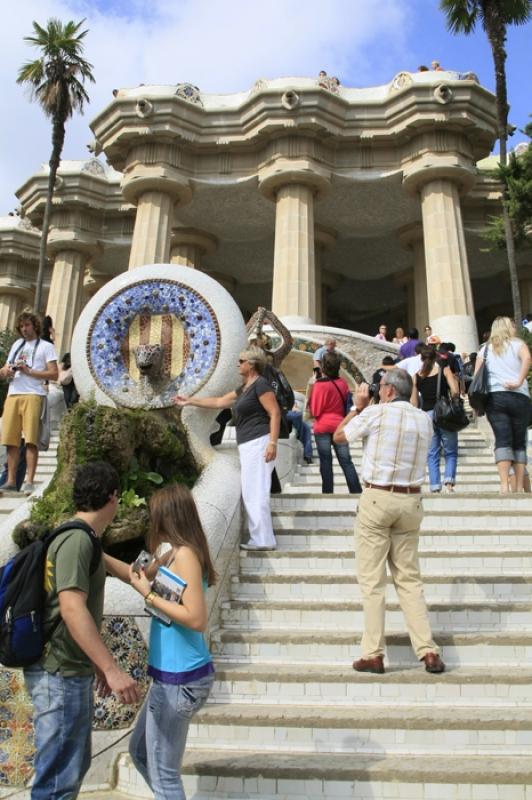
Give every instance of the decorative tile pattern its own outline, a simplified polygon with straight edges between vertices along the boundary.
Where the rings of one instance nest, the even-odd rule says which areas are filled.
[[[92,376],[101,390],[121,406],[161,408],[170,406],[175,393],[187,395],[195,394],[206,382],[216,366],[220,345],[220,331],[217,318],[208,302],[198,292],[182,283],[167,279],[153,279],[133,283],[113,295],[99,311],[92,322],[87,342],[87,357]],[[146,384],[135,369],[134,347],[138,344],[159,344],[163,347],[164,382],[150,393]]]
[[[149,680],[147,673],[147,663],[148,655],[147,648],[141,633],[133,618],[120,616],[105,617],[102,629],[102,638],[120,667],[134,677],[141,689],[141,704],[148,690]],[[101,698],[95,695],[93,726],[93,730],[116,730],[129,727],[135,719],[139,707],[122,704],[113,694],[107,698]]]
[[[192,103],[203,106],[200,91],[198,87],[189,83],[180,83],[182,84],[177,84],[175,94],[179,97]]]
[[[25,690],[22,670],[10,670],[2,668],[0,672],[0,785],[19,786],[24,786],[31,776],[33,765],[34,746],[33,742],[32,705]]]

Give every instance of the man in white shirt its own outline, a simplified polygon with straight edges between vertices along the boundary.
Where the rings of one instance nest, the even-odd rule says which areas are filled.
[[[379,390],[380,404],[369,406],[368,384],[361,384],[356,394],[354,409],[347,415],[334,434],[334,441],[339,444],[363,438],[364,452],[361,472],[365,487],[358,505],[355,542],[358,580],[363,598],[364,612],[364,631],[362,639],[362,657],[353,663],[356,671],[383,673],[385,644],[384,636],[386,568],[388,564],[417,658],[425,664],[426,672],[441,673],[445,667],[432,636],[419,568],[418,553],[419,530],[423,515],[420,492],[425,476],[427,454],[432,437],[432,422],[425,413],[411,405],[412,380],[406,371],[395,368],[382,376]]]
[[[38,446],[41,414],[43,401],[46,397],[45,381],[58,380],[57,356],[52,344],[40,339],[40,320],[36,315],[24,311],[17,320],[17,330],[21,337],[12,346],[6,363],[0,370],[0,377],[10,382],[2,419],[2,442],[7,448],[8,475],[6,484],[2,488],[2,492],[16,492],[16,473],[19,457],[19,450],[22,434],[25,438],[27,467],[26,481],[22,487],[22,493],[31,494],[35,488],[34,480],[38,459]]]

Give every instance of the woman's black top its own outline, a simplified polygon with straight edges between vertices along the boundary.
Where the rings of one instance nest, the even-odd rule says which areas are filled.
[[[417,389],[422,399],[422,411],[430,411],[434,409],[437,397],[437,389],[438,373],[431,376],[423,377],[417,372],[416,379]],[[449,388],[445,376],[442,370],[440,393],[442,396],[447,397],[449,393]]]
[[[248,388],[240,387],[237,391],[237,399],[233,407],[233,412],[236,430],[237,444],[243,444],[266,435],[270,433],[270,418],[258,398],[266,392],[273,392],[272,387],[264,377],[258,377]]]

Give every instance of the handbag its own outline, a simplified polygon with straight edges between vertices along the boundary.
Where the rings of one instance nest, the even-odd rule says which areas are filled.
[[[347,415],[353,407],[353,397],[351,391],[348,391],[344,399],[344,396],[335,382],[333,378],[332,382],[341,398],[344,408],[344,415]]]
[[[468,396],[471,407],[476,411],[478,416],[482,416],[486,413],[486,409],[489,395],[489,374],[486,359],[483,359],[482,363],[472,380],[468,390]]]
[[[441,394],[441,386],[442,368],[440,367],[437,384],[437,397],[433,412],[433,425],[447,431],[456,432],[462,430],[469,425],[469,420],[466,413],[462,399],[460,397],[454,398],[443,396]]]

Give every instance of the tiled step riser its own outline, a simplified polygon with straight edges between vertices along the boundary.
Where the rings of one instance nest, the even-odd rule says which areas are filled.
[[[510,685],[496,683],[452,684],[435,680],[430,676],[419,682],[389,682],[379,678],[368,683],[339,681],[334,683],[314,682],[296,683],[292,682],[255,680],[223,680],[215,682],[209,703],[277,704],[284,705],[316,705],[325,706],[338,705],[345,708],[346,704],[360,706],[422,705],[432,707],[464,707],[477,706],[502,708],[511,705],[530,708],[531,702],[529,683]]]
[[[425,494],[420,497],[425,515],[433,513],[462,514],[466,517],[468,513],[477,512],[481,509],[484,515],[489,513],[505,515],[509,512],[532,514],[532,495],[526,495],[522,494],[505,497],[493,494],[480,497],[473,495],[460,496],[435,494],[429,495]],[[334,495],[310,494],[293,496],[287,491],[281,495],[277,495],[272,498],[271,505],[272,511],[277,513],[289,511],[308,512],[313,511],[320,515],[333,513],[340,514],[355,514],[357,500],[355,496],[338,497]]]
[[[327,609],[326,615],[320,610],[262,609],[248,609],[222,609],[221,619],[225,628],[237,627],[247,629],[276,630],[294,628],[346,631],[350,630],[363,631],[363,610],[340,611]],[[521,631],[529,624],[532,612],[528,609],[521,611],[462,610],[458,611],[428,611],[432,628],[449,632],[502,631]],[[390,632],[405,632],[404,616],[399,608],[386,611],[386,629]]]
[[[509,531],[496,534],[467,530],[448,534],[443,531],[436,533],[422,532],[420,539],[420,548],[443,549],[455,552],[462,550],[492,551],[498,549],[513,548],[532,552],[532,532],[519,532]],[[354,530],[352,526],[344,532],[328,532],[318,531],[307,533],[280,531],[276,533],[277,544],[280,549],[297,550],[308,552],[320,552],[324,550],[339,550],[348,551],[354,548]]]
[[[485,570],[490,573],[517,574],[532,570],[532,553],[526,556],[522,553],[497,555],[493,553],[476,555],[456,553],[455,555],[436,553],[425,554],[421,550],[420,555],[421,573],[445,573],[460,569],[460,574],[466,575],[470,571],[480,571]],[[274,575],[289,572],[301,572],[302,575],[311,572],[319,572],[330,571],[331,575],[346,572],[350,574],[356,571],[356,559],[343,553],[326,557],[322,555],[318,557],[314,556],[262,558],[245,555],[241,561],[241,576],[259,571],[264,575]]]
[[[404,753],[451,754],[458,750],[463,754],[499,755],[502,746],[507,755],[532,755],[532,730],[499,730],[455,729],[450,726],[446,729],[411,729],[400,726],[381,728],[376,727],[351,729],[331,727],[296,727],[280,725],[258,725],[204,724],[192,721],[189,729],[188,742],[189,747],[211,747],[215,740],[220,751],[230,749],[239,751],[259,748],[263,751],[284,749],[288,751],[330,753],[378,753],[395,754]]]
[[[467,528],[470,524],[476,529],[487,531],[503,531],[526,530],[530,522],[530,512],[510,516],[480,513],[469,517],[459,514],[453,515],[441,513],[425,513],[421,526],[421,531],[428,530],[446,530],[461,531]],[[294,529],[317,530],[344,530],[354,527],[355,513],[311,512],[301,515],[287,511],[288,512],[273,512],[272,517],[274,530],[287,531]]]
[[[247,599],[260,598],[274,600],[320,599],[346,601],[361,601],[361,595],[358,585],[354,580],[348,583],[332,581],[324,576],[322,581],[298,581],[297,576],[291,581],[282,582],[276,581],[253,582],[237,581],[232,584],[231,595],[233,599]],[[431,581],[430,576],[424,575],[425,595],[429,603],[438,601],[451,602],[466,602],[470,600],[497,600],[510,601],[515,600],[532,601],[532,583],[511,582],[511,580],[482,582],[474,579],[466,583],[458,583],[452,580]],[[388,601],[397,602],[397,594],[392,584],[386,586],[386,597]]]
[[[232,661],[238,660],[247,663],[281,663],[292,662],[300,664],[308,663],[335,664],[350,664],[360,651],[359,644],[354,641],[359,638],[354,632],[353,644],[341,644],[317,642],[277,642],[215,641],[211,642],[213,656]],[[532,645],[512,644],[480,641],[457,645],[448,645],[443,648],[444,660],[448,666],[484,666],[489,664],[499,667],[505,664],[515,669],[515,664],[530,664],[532,657]],[[410,644],[388,644],[387,650],[389,661],[395,666],[413,666],[415,659]]]
[[[532,786],[525,796],[524,787],[513,784],[455,783],[420,782],[408,783],[394,780],[386,781],[356,781],[296,778],[274,778],[264,777],[260,773],[255,776],[241,776],[236,769],[234,776],[184,775],[183,782],[187,796],[196,800],[305,800],[397,800],[532,800]],[[129,784],[120,782],[118,789],[127,792]],[[135,795],[144,798],[152,795]]]

